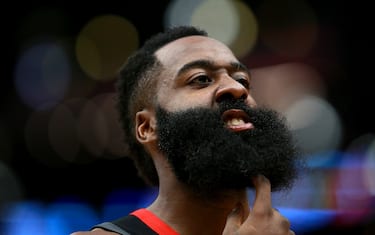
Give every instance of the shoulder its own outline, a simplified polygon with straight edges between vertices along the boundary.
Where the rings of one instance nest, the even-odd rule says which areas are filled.
[[[118,235],[118,233],[114,232],[107,231],[103,229],[97,228],[94,229],[90,231],[79,231],[69,234],[72,235]]]

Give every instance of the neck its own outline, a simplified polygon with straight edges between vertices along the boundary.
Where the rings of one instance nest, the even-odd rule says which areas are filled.
[[[243,221],[249,212],[249,209],[246,189],[240,190],[229,190],[221,192],[210,198],[206,197],[202,197],[194,193],[181,183],[174,179],[169,178],[169,184],[160,184],[159,194],[157,198],[148,208],[151,211],[182,235],[189,234],[195,234],[218,235],[222,233],[225,226],[227,217],[234,208],[240,206],[244,210]],[[170,181],[176,181],[173,183]]]
[[[187,186],[179,181],[176,177],[171,167],[164,156],[157,151],[153,151],[155,154],[153,158],[159,177],[159,194],[155,201],[147,208],[181,235],[199,234],[212,235],[222,235],[228,215],[236,208],[240,208],[242,212],[242,222],[246,218],[250,212],[246,189],[238,190],[228,190],[217,193],[211,197],[206,196],[201,196],[195,193]]]

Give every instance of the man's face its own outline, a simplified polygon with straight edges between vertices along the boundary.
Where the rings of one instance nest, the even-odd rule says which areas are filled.
[[[225,189],[239,189],[252,186],[252,177],[258,174],[263,174],[270,179],[273,189],[278,189],[288,186],[296,172],[295,160],[296,152],[292,139],[284,120],[273,111],[256,108],[256,104],[250,94],[251,78],[246,68],[240,64],[230,50],[223,44],[215,40],[198,36],[193,36],[174,41],[159,50],[156,55],[166,69],[159,84],[157,99],[159,106],[156,111],[158,137],[160,150],[165,153],[178,179],[191,187],[195,191],[208,194]]]

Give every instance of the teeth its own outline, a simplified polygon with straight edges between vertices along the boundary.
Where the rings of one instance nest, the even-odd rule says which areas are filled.
[[[235,118],[228,120],[227,123],[228,126],[236,126],[245,124],[243,120],[239,118]]]

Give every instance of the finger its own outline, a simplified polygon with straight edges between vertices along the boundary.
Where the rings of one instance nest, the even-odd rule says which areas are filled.
[[[225,227],[223,231],[223,235],[229,234],[233,234],[234,232],[238,230],[238,229],[241,225],[243,220],[243,210],[242,206],[238,205],[238,206],[234,208],[228,216],[227,218]]]
[[[270,182],[266,177],[262,175],[258,175],[253,179],[253,183],[255,188],[255,196],[253,208],[253,212],[251,213],[261,214],[265,214],[272,213],[271,192],[271,186]]]

